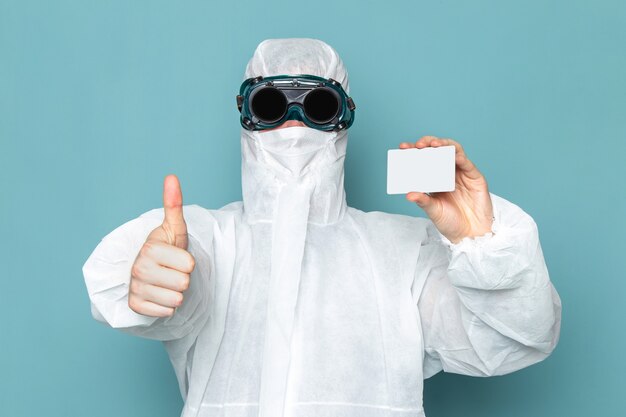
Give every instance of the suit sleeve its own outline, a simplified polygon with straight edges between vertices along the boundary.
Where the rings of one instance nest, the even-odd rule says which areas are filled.
[[[428,227],[429,237],[421,246],[416,274],[424,283],[418,302],[424,341],[424,378],[443,371],[473,376],[487,376],[507,374],[543,360],[553,351],[559,340],[561,316],[561,301],[550,279],[539,240],[537,225],[531,217],[516,205],[491,193],[495,219],[492,232],[473,238],[466,238],[456,244],[452,243],[436,229],[431,221]]]
[[[212,258],[207,250],[196,237],[190,233],[188,251],[195,257],[196,265],[191,275],[189,288],[185,291],[183,304],[169,317],[149,317],[134,312],[128,305],[128,294],[132,266],[148,234],[163,221],[163,209],[156,209],[145,213],[117,228],[103,238],[89,257],[83,267],[83,273],[90,301],[92,316],[97,320],[111,327],[135,336],[164,341],[182,338],[204,319],[208,313],[209,286],[210,273],[212,269]]]

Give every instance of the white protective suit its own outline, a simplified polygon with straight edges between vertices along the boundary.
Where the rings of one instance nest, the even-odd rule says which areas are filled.
[[[363,211],[347,206],[344,191],[344,162],[348,132],[330,133],[303,127],[291,127],[260,133],[241,130],[243,200],[214,211],[188,204],[183,209],[189,232],[189,250],[197,261],[183,305],[169,318],[153,318],[134,313],[127,302],[131,267],[149,232],[163,222],[163,208],[154,209],[124,224],[103,238],[83,267],[94,318],[133,335],[163,341],[175,370],[185,405],[181,416],[268,417],[424,417],[422,405],[423,380],[440,371],[478,376],[503,375],[543,360],[552,352],[560,335],[561,301],[550,281],[534,220],[516,205],[491,193],[495,217],[493,233],[451,244],[427,218]],[[314,39],[280,39],[261,42],[248,64],[244,77],[302,73],[337,79],[349,92],[347,71],[334,48]]]

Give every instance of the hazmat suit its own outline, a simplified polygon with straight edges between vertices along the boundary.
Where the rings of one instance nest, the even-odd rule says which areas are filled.
[[[137,314],[128,307],[130,268],[148,234],[163,221],[163,208],[151,210],[117,228],[103,238],[82,268],[95,319],[133,335],[162,341],[171,359],[185,403],[181,416],[266,417],[424,417],[422,402],[423,380],[442,370],[466,375],[485,376],[505,374],[544,360],[552,352],[559,338],[561,303],[548,275],[534,220],[518,206],[490,192],[495,216],[492,232],[452,244],[427,218],[363,211],[347,206],[344,189],[344,164],[348,131],[327,132],[296,126],[268,131],[241,130],[243,200],[212,211],[192,204],[182,207],[189,232],[189,251],[197,260],[184,301],[171,317],[150,317]],[[307,73],[336,80],[349,92],[347,71],[333,47],[314,39],[273,39],[260,43],[247,66],[244,77]]]

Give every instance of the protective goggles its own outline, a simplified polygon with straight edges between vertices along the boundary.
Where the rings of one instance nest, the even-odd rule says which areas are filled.
[[[351,126],[354,120],[356,107],[353,100],[345,93],[340,83],[335,80],[309,75],[277,75],[279,76],[249,78],[242,83],[237,100],[237,105],[241,115],[240,120],[243,127],[249,130],[260,130],[269,129],[279,126],[287,120],[300,120],[310,127],[315,129],[327,131],[347,129]]]

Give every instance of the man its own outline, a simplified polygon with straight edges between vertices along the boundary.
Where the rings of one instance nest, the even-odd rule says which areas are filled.
[[[164,209],[154,209],[119,227],[102,240],[83,268],[95,319],[131,334],[163,341],[172,362],[185,403],[182,416],[294,416],[423,417],[422,398],[423,380],[442,370],[469,375],[485,376],[506,374],[545,359],[558,343],[562,303],[549,279],[534,220],[519,207],[489,192],[486,180],[455,141],[428,136],[400,148],[454,145],[456,149],[456,190],[448,193],[409,193],[406,198],[423,208],[430,219],[374,212],[366,213],[347,206],[343,186],[347,130],[354,119],[347,72],[335,49],[314,39],[273,39],[260,43],[248,64],[240,93],[243,200],[214,211],[193,205],[184,207],[177,177],[167,176],[164,185]],[[327,121],[303,95],[276,94],[281,82],[289,82],[309,93],[319,87],[336,99],[340,109]],[[266,100],[252,99],[255,88],[265,88]],[[306,87],[307,80],[319,80],[315,87]]]

